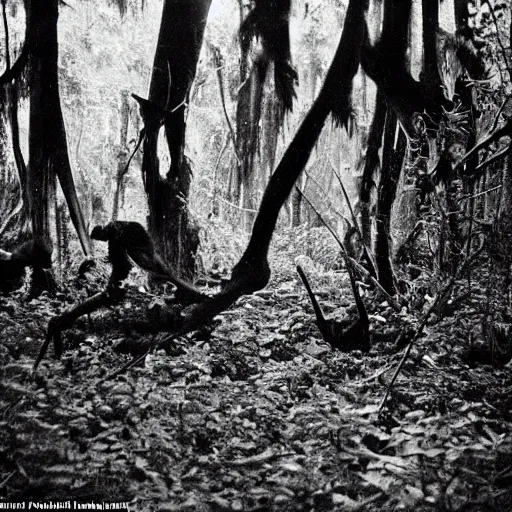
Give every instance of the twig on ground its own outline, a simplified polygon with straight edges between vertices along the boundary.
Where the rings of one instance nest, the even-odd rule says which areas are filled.
[[[378,379],[383,375],[389,371],[391,367],[391,364],[387,364],[383,369],[380,369],[376,372],[368,377],[356,381],[355,384],[358,385],[362,385],[372,381]]]
[[[6,486],[10,479],[16,474],[16,470],[13,470],[12,472],[8,474],[6,478],[2,481],[0,483],[0,489],[1,489]]]
[[[161,337],[157,337],[151,344],[147,350],[142,354],[132,359],[125,364],[117,370],[109,374],[105,377],[101,379],[97,382],[97,385],[100,385],[114,378],[135,366],[141,362],[163,341],[169,342],[177,336],[177,334],[166,338],[162,341]]]

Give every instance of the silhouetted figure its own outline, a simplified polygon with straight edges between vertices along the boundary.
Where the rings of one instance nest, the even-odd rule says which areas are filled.
[[[168,280],[176,286],[181,299],[190,302],[197,302],[203,300],[206,296],[196,289],[190,284],[180,279],[169,269],[156,251],[151,237],[142,225],[136,222],[126,221],[113,221],[103,226],[96,226],[91,233],[91,238],[108,242],[109,259],[112,265],[111,284],[116,286],[127,277],[132,267],[132,261],[142,269],[154,275]]]
[[[25,275],[25,269],[30,266],[34,269],[50,270],[52,265],[51,257],[52,253],[52,246],[49,240],[42,238],[30,238],[30,239],[16,246],[12,252],[0,251],[0,291],[4,294],[8,294],[22,286]]]

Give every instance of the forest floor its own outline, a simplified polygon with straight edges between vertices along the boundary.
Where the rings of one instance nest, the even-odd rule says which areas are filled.
[[[167,352],[159,350],[148,356],[144,363],[111,380],[99,381],[133,357],[124,352],[146,346],[157,336],[137,328],[154,296],[132,286],[123,305],[96,313],[63,334],[67,350],[59,362],[47,356],[34,377],[32,369],[49,317],[69,308],[73,302],[66,294],[25,301],[21,292],[0,300],[0,498],[9,501],[25,499],[130,502],[130,510],[195,511],[355,511],[420,510],[512,511],[512,369],[470,362],[471,333],[481,318],[474,313],[484,299],[475,292],[453,314],[429,325],[413,348],[381,414],[378,407],[404,350],[394,342],[400,327],[417,328],[422,309],[396,311],[369,289],[364,299],[369,306],[376,341],[368,354],[332,352],[321,340],[307,296],[295,272],[293,259],[281,255],[268,288],[239,300],[234,307],[219,316],[212,333],[192,334],[178,339]],[[312,262],[302,261],[324,308],[330,315],[341,316],[353,304],[345,271],[321,271]]]

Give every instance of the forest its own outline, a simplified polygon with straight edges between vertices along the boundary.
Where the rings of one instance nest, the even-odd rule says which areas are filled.
[[[507,0],[0,0],[0,453],[0,507],[72,510],[209,511],[512,511],[512,4]]]

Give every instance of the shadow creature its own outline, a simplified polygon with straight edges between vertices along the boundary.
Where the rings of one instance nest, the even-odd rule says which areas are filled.
[[[0,293],[6,295],[22,287],[27,267],[31,267],[34,271],[43,275],[50,289],[54,289],[54,281],[51,275],[52,259],[52,246],[50,240],[39,237],[29,239],[15,247],[12,252],[0,250]],[[35,290],[31,290],[31,295],[34,291]]]

